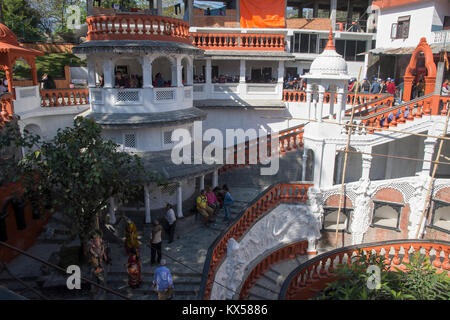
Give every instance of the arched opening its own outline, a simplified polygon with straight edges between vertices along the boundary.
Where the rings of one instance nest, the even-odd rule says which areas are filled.
[[[120,58],[115,62],[114,73],[115,77],[114,82],[114,87],[119,88],[142,88],[143,73],[141,64],[137,58]]]
[[[193,68],[192,64],[188,58],[186,57],[185,56],[182,60],[182,81],[183,85],[188,86],[192,86],[193,84],[193,80],[192,76],[193,72]]]
[[[350,212],[344,208],[341,211],[339,215],[339,221],[338,218],[338,214],[339,208],[325,208],[323,224],[323,231],[336,231],[336,227],[339,232],[343,232],[348,231],[349,223],[349,216]]]
[[[32,78],[32,70],[31,66],[27,63],[27,61],[22,58],[19,58],[14,62],[13,67],[13,79],[16,87],[17,86],[29,86],[33,85]],[[0,76],[4,79],[4,74]]]
[[[174,83],[173,72],[173,62],[169,58],[161,56],[152,61],[152,82],[154,87],[167,87],[176,86],[176,83]]]
[[[373,200],[374,205],[372,221],[371,226],[374,227],[379,227],[393,230],[400,231],[399,227],[400,223],[400,217],[403,204],[397,203],[387,203],[383,201],[377,200]]]
[[[349,152],[347,158],[347,162],[345,176],[345,183],[348,183],[357,181],[361,178],[362,174],[362,155],[357,153],[352,153],[356,151],[356,149],[352,147],[348,148],[353,152]],[[334,178],[334,184],[338,184],[342,183],[342,177],[344,165],[345,157],[345,152],[338,152],[335,157]]]

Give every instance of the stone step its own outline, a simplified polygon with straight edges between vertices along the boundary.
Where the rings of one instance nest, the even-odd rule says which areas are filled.
[[[250,293],[249,292],[248,300],[268,300],[268,298],[264,296],[261,296],[256,293],[252,293],[254,292]]]
[[[276,300],[278,297],[278,293],[274,292],[271,290],[269,290],[265,287],[258,285],[255,284],[250,290],[249,293],[250,293],[254,296],[261,297],[266,300]]]
[[[281,289],[281,285],[276,283],[271,279],[264,277],[260,277],[255,284],[255,286],[258,286],[266,288],[266,289],[275,293],[279,293],[279,292]]]

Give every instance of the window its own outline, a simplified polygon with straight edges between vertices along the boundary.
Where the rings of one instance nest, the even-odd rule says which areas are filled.
[[[433,209],[432,214],[431,223],[429,227],[446,233],[450,233],[450,203],[442,200],[433,199]]]
[[[339,208],[333,207],[324,207],[324,217],[322,229],[325,231],[336,231],[336,225],[338,214]],[[350,224],[349,219],[351,215],[351,209],[342,208],[339,217],[338,228],[338,232],[345,232],[349,233],[348,228]]]
[[[443,30],[450,30],[450,16],[445,16],[444,19],[443,26]]]
[[[163,132],[163,145],[169,145],[173,144],[172,140],[172,136],[173,130],[171,130]]]
[[[374,206],[371,227],[378,227],[396,231],[400,232],[401,230],[399,228],[401,211],[404,205],[400,203],[396,203],[390,202],[385,201],[373,200]]]
[[[364,55],[358,55],[361,53],[365,52],[366,46],[366,41],[358,40],[336,40],[336,52],[343,56],[344,57],[346,61],[364,61]]]
[[[410,18],[410,16],[402,16],[404,17],[399,17],[397,23],[393,23],[391,26],[391,38],[394,39],[404,39],[408,38],[409,34]]]
[[[137,145],[136,136],[136,134],[134,133],[125,133],[124,136],[124,147],[127,148],[135,149]]]
[[[293,40],[291,44],[291,52],[304,53],[319,53],[317,48],[319,39],[317,34],[298,33],[294,35]]]

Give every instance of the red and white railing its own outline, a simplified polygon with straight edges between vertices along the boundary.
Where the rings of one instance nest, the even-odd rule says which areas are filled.
[[[40,90],[42,107],[59,107],[63,106],[84,105],[89,104],[89,89],[56,89],[52,90]]]
[[[285,36],[277,34],[252,34],[230,33],[191,33],[193,39],[192,44],[197,47],[204,50],[252,50],[259,51],[257,50],[272,51],[285,51]]]

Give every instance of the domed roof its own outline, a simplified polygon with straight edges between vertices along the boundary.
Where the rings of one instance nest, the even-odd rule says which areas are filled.
[[[7,43],[12,45],[19,46],[18,40],[16,35],[6,26],[5,25],[0,23],[0,42]]]
[[[309,74],[314,76],[327,75],[334,75],[341,76],[339,75],[348,76],[348,69],[347,64],[345,60],[341,55],[336,52],[336,49],[333,43],[333,37],[332,30],[330,30],[328,41],[327,45],[324,50],[319,56],[315,58],[311,65]]]

